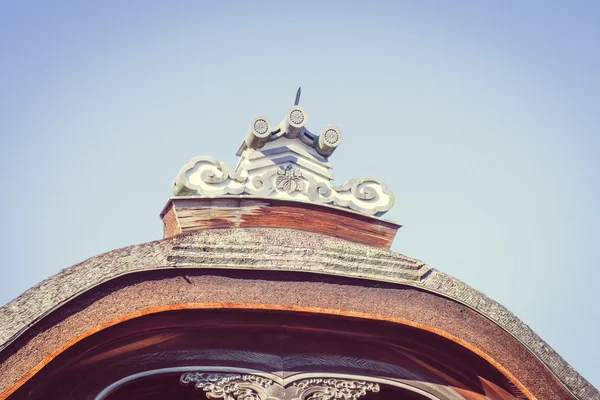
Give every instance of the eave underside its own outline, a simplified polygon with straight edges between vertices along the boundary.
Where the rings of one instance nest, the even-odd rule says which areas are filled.
[[[54,370],[55,363],[66,359],[66,365],[75,365],[76,357],[68,356],[68,352],[83,342],[113,328],[121,332],[125,323],[136,321],[144,326],[144,316],[180,310],[204,310],[289,311],[302,314],[313,314],[395,324],[419,331],[453,347],[457,346],[505,376],[505,383],[510,382],[539,399],[572,398],[565,389],[539,361],[508,333],[480,314],[451,300],[417,289],[393,284],[375,283],[344,278],[283,272],[207,270],[145,272],[120,278],[103,285],[71,302],[42,320],[13,343],[10,348],[0,354],[0,373],[5,379],[0,382],[0,389],[7,393],[11,391],[19,398],[19,393],[30,392],[30,378],[38,374]],[[413,338],[402,346],[416,347],[420,340]],[[151,331],[161,326],[153,321],[145,325]],[[162,331],[160,338],[172,340],[168,331]],[[356,333],[363,331],[359,323],[352,331]],[[499,381],[484,374],[482,377],[493,382]],[[94,356],[85,352],[86,363]],[[126,349],[133,344],[124,343],[119,348]],[[338,355],[352,356],[347,350]],[[295,319],[282,324],[289,326]],[[443,352],[432,351],[439,357]],[[156,343],[155,339],[147,339],[151,343]]]
[[[198,371],[221,373],[241,371],[258,371],[285,385],[285,381],[298,380],[297,376],[358,378],[370,381],[396,383],[417,399],[470,400],[525,398],[495,366],[452,340],[411,326],[369,320],[303,312],[239,309],[187,309],[157,312],[121,322],[80,340],[51,361],[12,395],[11,399],[45,399],[50,392],[56,400],[72,398],[90,400],[147,399],[150,395],[186,394],[178,385],[181,372]],[[166,383],[171,387],[151,388],[159,382]],[[373,397],[384,400],[390,396],[384,393]],[[135,382],[141,379],[145,382],[140,386]],[[197,398],[205,397],[200,393]]]

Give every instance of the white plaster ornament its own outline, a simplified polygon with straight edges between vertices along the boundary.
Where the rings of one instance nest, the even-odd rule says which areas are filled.
[[[209,156],[195,157],[179,171],[173,182],[173,193],[177,196],[217,197],[235,195],[289,200],[331,205],[341,208],[346,208],[371,216],[381,216],[394,205],[394,195],[382,181],[374,177],[353,178],[338,187],[333,185],[332,163],[328,159],[342,142],[342,132],[334,125],[327,125],[319,136],[314,134],[304,128],[309,118],[304,108],[298,105],[300,90],[296,98],[296,104],[292,106],[281,123],[274,128],[267,117],[261,116],[256,117],[251,121],[250,128],[237,154],[240,158],[235,169]]]

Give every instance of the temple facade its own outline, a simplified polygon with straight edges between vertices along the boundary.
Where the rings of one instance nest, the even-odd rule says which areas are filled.
[[[504,307],[478,291],[420,261],[388,250],[400,225],[382,217],[394,205],[394,194],[376,177],[361,177],[335,183],[331,160],[343,141],[340,128],[329,124],[317,134],[307,130],[308,114],[299,104],[300,94],[281,122],[274,126],[266,116],[253,118],[237,153],[239,160],[235,168],[208,156],[196,156],[177,173],[172,184],[173,194],[161,212],[165,238],[101,254],[66,269],[35,286],[0,309],[0,399],[156,400],[165,399],[281,400],[433,399],[442,400],[526,399],[553,400],[600,400],[600,393],[527,326]]]

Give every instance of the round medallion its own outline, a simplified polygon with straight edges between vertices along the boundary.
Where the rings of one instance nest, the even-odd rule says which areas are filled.
[[[257,119],[254,123],[253,128],[255,132],[261,135],[264,135],[268,130],[268,122],[263,119]]]
[[[339,138],[339,133],[334,129],[329,129],[324,133],[324,137],[325,141],[329,144],[336,144]]]
[[[293,124],[300,125],[304,120],[304,115],[302,111],[297,109],[294,109],[290,114],[290,120]]]

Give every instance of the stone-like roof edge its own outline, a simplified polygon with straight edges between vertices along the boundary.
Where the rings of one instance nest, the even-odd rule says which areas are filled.
[[[584,400],[600,400],[600,392],[589,382],[583,377],[565,360],[527,325],[505,307],[487,296],[455,278],[436,270],[432,269],[432,273],[417,286],[464,304],[480,313],[494,322],[509,333],[520,342],[539,359],[543,362],[565,387],[579,399]]]
[[[585,379],[530,328],[503,306],[462,282],[419,261],[393,252],[322,235],[316,241],[314,233],[284,229],[262,228],[242,229],[207,229],[162,240],[127,247],[99,255],[63,270],[33,287],[0,308],[0,352],[14,340],[43,317],[62,305],[94,287],[121,276],[137,272],[166,269],[204,268],[249,269],[306,272],[402,284],[433,292],[461,303],[477,311],[511,334],[545,364],[548,368],[579,400],[600,400],[600,392]],[[285,247],[285,258],[279,256]]]

